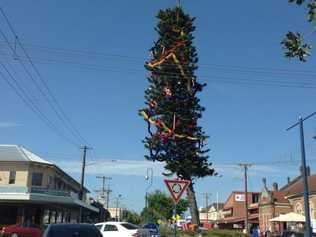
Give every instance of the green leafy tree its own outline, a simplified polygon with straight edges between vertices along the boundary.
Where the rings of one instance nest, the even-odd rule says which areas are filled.
[[[281,43],[284,47],[285,51],[285,56],[291,58],[297,58],[301,61],[306,61],[306,58],[311,55],[311,50],[312,46],[309,44],[304,42],[304,39],[302,34],[298,32],[293,32],[289,31],[284,39]],[[316,23],[316,0],[289,0],[290,3],[294,3],[300,6],[302,5],[306,6],[307,10],[307,18],[308,22],[310,22],[312,26],[312,30],[311,33],[315,33],[316,27],[315,29]]]
[[[139,225],[141,222],[141,217],[138,213],[128,210],[124,210],[123,213],[122,217],[123,221],[129,222],[134,224]]]
[[[205,109],[200,105],[200,101],[197,95],[207,85],[199,83],[194,73],[197,68],[198,59],[196,49],[193,45],[194,18],[184,13],[180,7],[176,7],[171,9],[160,10],[157,16],[158,23],[155,29],[159,36],[151,49],[152,59],[144,64],[149,73],[148,80],[150,85],[145,92],[146,103],[147,107],[140,110],[140,113],[147,122],[149,135],[145,137],[144,141],[145,147],[149,150],[149,154],[145,156],[148,160],[164,162],[166,171],[163,175],[170,176],[174,175],[181,179],[190,180],[191,183],[188,189],[188,200],[193,223],[199,224],[199,218],[194,188],[194,181],[198,178],[215,175],[212,164],[208,162],[208,157],[207,153],[209,150],[205,148],[205,142],[207,137],[201,127],[198,123]]]
[[[148,207],[143,209],[141,215],[144,221],[143,222],[149,221],[157,223],[158,220],[167,221],[172,219],[173,214],[174,204],[173,199],[164,193],[159,190],[157,190],[154,192],[149,194],[148,197]],[[181,199],[177,205],[177,209],[176,210],[178,215],[182,215],[188,208],[188,201],[185,199]]]

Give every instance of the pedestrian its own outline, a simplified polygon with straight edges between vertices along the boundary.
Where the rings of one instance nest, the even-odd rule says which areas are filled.
[[[260,236],[259,233],[258,229],[260,229],[258,227],[254,227],[253,231],[252,232],[252,237],[259,237]]]

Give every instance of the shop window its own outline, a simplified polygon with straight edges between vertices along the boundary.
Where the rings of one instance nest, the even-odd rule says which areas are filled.
[[[258,203],[259,201],[259,194],[253,194],[252,197],[252,203]]]
[[[9,184],[15,184],[16,178],[16,171],[10,171],[9,178]]]
[[[39,173],[35,172],[33,173],[32,174],[32,186],[42,186],[43,174],[44,173]]]

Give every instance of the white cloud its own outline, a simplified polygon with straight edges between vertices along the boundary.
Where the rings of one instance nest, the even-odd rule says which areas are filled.
[[[9,128],[22,126],[22,124],[13,123],[7,122],[0,122],[0,128]]]
[[[165,171],[164,168],[164,163],[158,162],[154,162],[143,160],[119,160],[99,159],[94,162],[88,163],[86,167],[86,173],[93,175],[101,174],[116,175],[124,175],[145,176],[148,168],[153,168],[153,176],[164,176],[161,174]],[[280,167],[264,165],[255,165],[249,168],[249,176],[256,177],[260,177],[263,175],[283,176],[285,175],[280,168]],[[243,170],[238,165],[218,164],[213,166],[219,175],[220,176],[229,178],[227,177],[243,178]],[[61,161],[56,161],[57,165],[65,171],[70,173],[77,174],[81,172],[81,162],[70,160],[63,160]],[[286,170],[287,173],[293,170]]]
[[[86,170],[86,174],[96,175],[96,174],[119,175],[124,175],[145,176],[146,174],[147,168],[153,168],[153,176],[162,176],[162,172],[164,172],[164,164],[160,162],[155,162],[136,160],[98,160],[95,162],[90,163],[92,164],[87,164]],[[81,173],[81,163],[77,161],[60,161],[56,164],[65,171],[71,173]]]
[[[280,166],[274,165],[252,165],[248,170],[248,172],[249,176],[256,177],[261,177],[264,175],[282,176],[286,177],[286,175],[295,175],[297,172],[295,170],[289,169],[281,169]],[[243,176],[243,170],[240,166],[236,165],[229,165],[223,164],[221,165],[214,165],[216,172],[224,177],[238,177],[242,178]]]

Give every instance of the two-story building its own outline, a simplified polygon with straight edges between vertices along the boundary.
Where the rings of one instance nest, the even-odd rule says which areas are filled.
[[[244,222],[246,214],[245,205],[245,193],[241,191],[233,191],[228,198],[225,203],[222,212],[223,217],[218,224],[220,228],[231,229],[244,229]],[[259,221],[259,211],[258,209],[259,193],[255,192],[248,192],[247,196],[248,206],[248,214],[249,224],[253,226],[258,225]]]
[[[201,223],[214,223],[214,224],[222,218],[222,210],[224,206],[224,203],[214,203],[205,208],[201,208],[199,211],[199,215]]]
[[[98,208],[94,207],[88,202],[87,197],[88,190],[84,188],[82,201],[78,198],[81,190],[79,183],[56,165],[45,160],[21,146],[15,145],[0,145],[0,224],[9,224],[29,222],[42,225],[59,222],[78,222],[79,211],[86,212],[99,212]]]
[[[284,230],[284,226],[274,222],[270,222],[270,218],[271,219],[278,216],[282,214],[286,214],[292,212],[292,206],[289,201],[286,197],[286,193],[278,189],[278,183],[273,183],[271,191],[267,185],[266,179],[264,177],[263,182],[263,187],[260,195],[259,204],[259,224],[261,232],[267,232],[267,231],[280,233]]]

